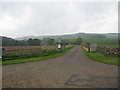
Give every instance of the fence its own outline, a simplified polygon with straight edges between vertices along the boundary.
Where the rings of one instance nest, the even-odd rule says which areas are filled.
[[[10,46],[8,47],[2,47],[3,51],[2,52],[2,60],[6,60],[14,58],[16,59],[19,58],[31,57],[38,56],[39,53],[38,53],[41,49],[41,47],[39,46],[16,46],[18,47],[14,46]]]
[[[2,52],[1,54],[2,60],[6,60],[17,59],[26,58],[40,56],[44,56],[53,54],[58,52],[58,50],[57,45],[53,46],[11,46],[3,47],[1,48]],[[62,48],[63,50],[61,51],[64,51],[64,48],[68,48],[64,46]]]

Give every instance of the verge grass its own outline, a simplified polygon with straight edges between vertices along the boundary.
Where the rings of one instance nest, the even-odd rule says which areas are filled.
[[[120,57],[114,56],[108,56],[101,52],[95,51],[97,52],[88,52],[83,46],[82,48],[86,56],[90,58],[90,59],[95,61],[100,62],[107,64],[116,65],[116,66],[120,66],[120,58],[119,60]]]

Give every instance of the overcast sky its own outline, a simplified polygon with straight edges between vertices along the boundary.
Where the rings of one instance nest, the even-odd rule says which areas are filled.
[[[6,36],[13,37],[13,38],[31,35],[36,35],[34,36],[43,35],[54,35],[67,34],[80,32],[91,33],[117,33],[118,31],[118,3],[116,2],[25,2],[4,2],[0,3],[0,34],[4,36]]]

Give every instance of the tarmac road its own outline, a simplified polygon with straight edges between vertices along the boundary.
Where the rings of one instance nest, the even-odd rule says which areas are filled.
[[[55,58],[47,60],[42,61],[30,62],[21,64],[7,65],[6,65],[2,67],[3,77],[2,76],[3,84],[3,88],[117,88],[118,86],[118,67],[116,66],[104,64],[99,62],[95,62],[87,58],[84,54],[81,48],[78,46],[70,51],[70,52],[62,56]]]

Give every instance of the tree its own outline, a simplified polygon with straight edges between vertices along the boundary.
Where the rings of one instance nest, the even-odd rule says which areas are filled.
[[[76,40],[76,44],[79,45],[82,43],[82,38],[80,37],[79,36]]]
[[[2,39],[2,46],[27,46],[27,41],[21,40],[16,40],[11,38],[5,37],[0,36],[0,39]]]
[[[68,45],[69,44],[69,40],[67,39],[63,39],[62,42],[63,45]]]
[[[48,38],[47,43],[48,41],[48,45],[54,45],[55,41],[56,40]]]
[[[28,45],[32,46],[36,46],[40,45],[41,42],[42,41],[36,38],[35,39],[29,38],[28,41]]]
[[[33,40],[34,39],[30,38],[28,40],[28,45],[33,45]]]

